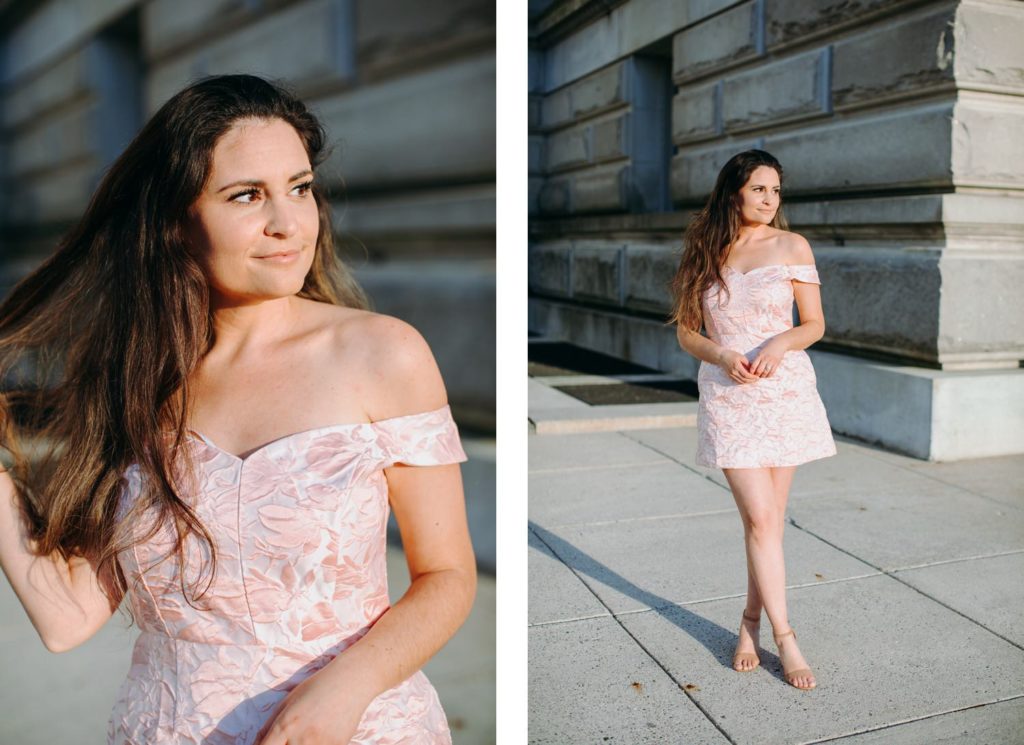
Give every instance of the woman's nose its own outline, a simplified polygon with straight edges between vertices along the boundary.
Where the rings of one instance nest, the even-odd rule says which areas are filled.
[[[286,199],[269,199],[265,202],[269,211],[265,232],[271,235],[279,235],[283,237],[290,237],[296,233],[298,225],[294,206],[288,204]]]

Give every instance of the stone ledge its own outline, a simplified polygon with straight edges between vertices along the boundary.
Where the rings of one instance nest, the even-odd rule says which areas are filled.
[[[929,461],[947,461],[1024,453],[1024,369],[980,371],[943,371],[875,362],[812,350],[809,354],[815,367],[820,392],[834,431]]]
[[[537,435],[568,434],[696,426],[697,402],[681,403],[643,404],[629,404],[585,407],[547,408],[535,411],[531,409],[529,419]]]

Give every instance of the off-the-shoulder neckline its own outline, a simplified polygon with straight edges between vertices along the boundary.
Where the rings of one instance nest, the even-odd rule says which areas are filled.
[[[745,276],[753,272],[763,269],[775,267],[815,267],[815,264],[770,264],[752,268],[746,272],[741,272],[733,267],[726,264],[722,266],[741,276]]]
[[[244,464],[254,456],[276,445],[301,436],[310,436],[337,431],[354,430],[390,425],[401,420],[420,418],[444,412],[450,412],[450,405],[446,404],[434,410],[402,415],[366,422],[357,422],[339,423],[321,426],[295,432],[270,440],[241,456],[220,447],[200,431],[191,429],[185,431],[191,440],[200,442],[222,454],[228,456],[239,463]]]

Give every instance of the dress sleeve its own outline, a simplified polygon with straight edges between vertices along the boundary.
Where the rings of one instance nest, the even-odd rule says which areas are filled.
[[[448,404],[433,411],[402,416],[374,422],[379,444],[385,455],[385,467],[399,463],[412,466],[429,466],[462,462],[468,459],[462,447],[457,428],[451,414]]]
[[[810,264],[804,265],[789,265],[790,275],[790,279],[808,283],[821,284],[815,265]]]

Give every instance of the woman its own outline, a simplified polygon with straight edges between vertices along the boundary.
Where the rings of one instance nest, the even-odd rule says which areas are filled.
[[[805,691],[817,683],[802,654],[787,618],[782,540],[786,504],[796,465],[837,453],[828,421],[817,390],[814,371],[805,349],[823,336],[824,328],[818,278],[810,245],[803,237],[789,231],[780,206],[783,169],[772,155],[756,149],[734,155],[722,168],[708,202],[686,230],[684,254],[673,282],[674,314],[680,347],[702,361],[698,374],[698,465],[721,468],[731,489],[744,526],[748,573],[748,593],[733,668],[744,673],[757,667],[758,630],[762,609],[769,615],[786,682]],[[800,325],[793,327],[792,312],[794,297],[799,310]],[[709,339],[699,333],[703,324]]]
[[[324,156],[324,132],[315,117],[291,94],[254,76],[209,77],[179,93],[160,109],[106,174],[82,219],[53,256],[18,286],[0,308],[1,372],[13,374],[27,361],[38,367],[42,387],[9,390],[2,399],[3,443],[16,462],[0,479],[0,562],[47,648],[69,650],[94,635],[127,594],[141,633],[108,727],[110,743],[302,743],[451,742],[435,691],[419,669],[453,634],[469,613],[475,591],[475,561],[467,529],[458,461],[465,460],[436,364],[424,340],[405,322],[365,310],[365,297],[334,254],[328,203],[314,173]],[[413,583],[403,597],[389,608],[385,570],[385,533],[390,501],[399,525]],[[47,459],[25,459],[18,441],[27,435],[35,448],[50,443]]]

